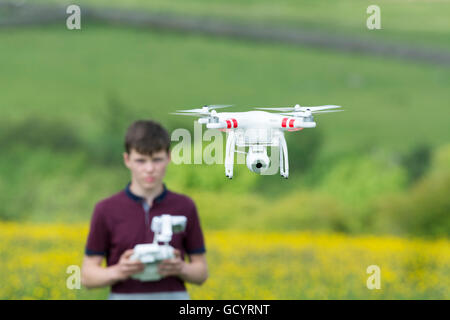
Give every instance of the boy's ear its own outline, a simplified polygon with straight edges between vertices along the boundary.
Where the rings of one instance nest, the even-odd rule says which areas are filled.
[[[123,153],[123,158],[125,166],[129,167],[128,166],[129,158],[129,154],[126,152]]]

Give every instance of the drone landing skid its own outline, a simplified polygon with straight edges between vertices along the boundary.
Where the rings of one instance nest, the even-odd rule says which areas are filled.
[[[225,164],[225,174],[229,179],[233,179],[234,156],[234,152],[236,152],[235,148],[236,144],[236,137],[234,131],[231,131],[229,134],[226,145]],[[286,141],[283,133],[279,137],[279,155],[280,175],[286,179],[288,178],[289,174],[288,154]]]
[[[225,162],[225,176],[232,180],[233,174],[234,158],[234,154],[236,142],[236,139],[234,131],[230,131],[227,141],[226,147]]]
[[[280,135],[280,162],[279,161],[280,169],[280,175],[286,179],[287,179],[289,175],[289,171],[288,154],[286,141],[284,135],[282,135],[284,134]]]

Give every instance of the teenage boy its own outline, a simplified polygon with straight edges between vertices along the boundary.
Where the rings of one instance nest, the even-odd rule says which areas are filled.
[[[88,288],[111,286],[110,299],[190,299],[183,282],[201,285],[207,280],[208,273],[203,235],[195,204],[189,197],[168,190],[163,182],[170,159],[170,138],[168,132],[159,124],[153,121],[140,120],[135,122],[128,128],[125,139],[124,163],[131,173],[131,182],[121,191],[97,203],[92,216],[82,268],[82,284]],[[175,258],[164,260],[157,269],[163,278],[158,281],[139,281],[129,277],[144,270],[144,264],[131,258],[135,244],[152,243],[154,235],[150,227],[153,217],[164,214],[187,216],[186,231],[173,234],[170,245],[175,248]],[[189,257],[189,262],[184,261],[185,254]],[[101,266],[104,259],[106,259],[106,267]]]

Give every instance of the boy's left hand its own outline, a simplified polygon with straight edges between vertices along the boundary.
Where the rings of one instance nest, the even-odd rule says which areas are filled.
[[[180,275],[184,266],[185,263],[181,258],[180,250],[174,249],[174,253],[175,257],[170,259],[163,260],[158,266],[158,271],[160,275],[164,277],[171,276],[176,276]]]

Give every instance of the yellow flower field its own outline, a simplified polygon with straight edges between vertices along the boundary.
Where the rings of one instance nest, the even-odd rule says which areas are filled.
[[[217,231],[205,233],[210,274],[208,281],[201,287],[188,285],[192,299],[450,299],[450,241],[446,239],[431,241],[405,239],[393,237],[349,236],[337,234],[326,234],[299,232],[292,233],[269,233]],[[35,225],[11,223],[0,223],[0,299],[106,299],[108,289],[67,289],[67,280],[72,274],[66,272],[70,265],[81,266],[88,225],[49,224]],[[368,289],[366,280],[373,275],[367,273],[367,267],[375,265],[380,268],[380,289]]]

